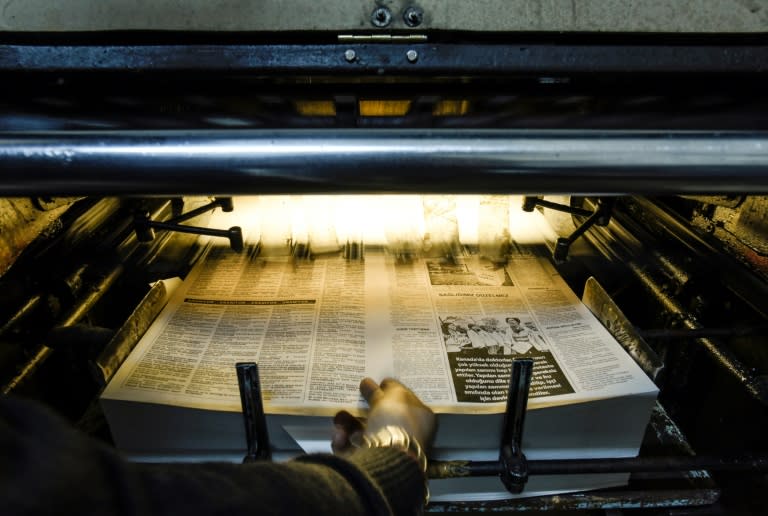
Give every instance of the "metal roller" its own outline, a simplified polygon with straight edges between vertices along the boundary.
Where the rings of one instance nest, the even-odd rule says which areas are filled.
[[[198,130],[190,131],[125,131],[0,133],[0,195],[135,195],[203,194],[212,195],[332,192],[557,193],[584,194],[686,194],[768,192],[768,132],[562,131],[474,130],[259,130],[232,131]]]

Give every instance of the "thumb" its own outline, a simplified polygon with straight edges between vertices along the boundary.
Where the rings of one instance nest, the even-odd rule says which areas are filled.
[[[384,393],[378,384],[370,377],[366,377],[361,382],[359,388],[362,395],[367,402],[369,407],[373,407],[384,394]]]

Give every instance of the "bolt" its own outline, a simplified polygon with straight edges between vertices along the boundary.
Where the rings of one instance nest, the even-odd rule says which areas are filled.
[[[344,54],[344,57],[346,61],[351,63],[352,62],[356,59],[356,52],[352,49],[347,49]]]
[[[412,63],[415,63],[418,59],[418,52],[415,50],[411,49],[406,52],[406,56],[408,61]]]
[[[374,26],[383,28],[389,25],[391,21],[392,16],[390,10],[387,8],[382,6],[375,9],[374,10],[371,15],[371,22]]]
[[[403,18],[406,25],[410,27],[416,27],[420,25],[423,21],[423,17],[424,13],[420,8],[413,6],[406,8],[403,14]]]

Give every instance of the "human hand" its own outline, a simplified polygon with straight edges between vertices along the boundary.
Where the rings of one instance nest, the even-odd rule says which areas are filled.
[[[398,381],[390,378],[384,379],[379,386],[372,378],[364,378],[360,384],[360,390],[370,407],[366,429],[361,421],[346,411],[338,412],[334,419],[335,430],[332,442],[333,451],[338,454],[349,452],[353,441],[360,440],[364,431],[371,434],[389,425],[401,426],[409,435],[417,440],[424,449],[428,449],[434,437],[436,427],[435,414],[412,391]]]

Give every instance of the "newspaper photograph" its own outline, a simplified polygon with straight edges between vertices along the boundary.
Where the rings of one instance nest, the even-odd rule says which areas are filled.
[[[532,321],[521,321],[520,317],[511,316],[503,319],[488,316],[479,321],[470,320],[459,315],[450,315],[441,320],[442,335],[448,357],[458,402],[498,402],[506,400],[508,384],[513,360],[517,358],[531,358],[534,362],[533,375],[528,397],[553,396],[575,392],[550,350],[545,340]]]

